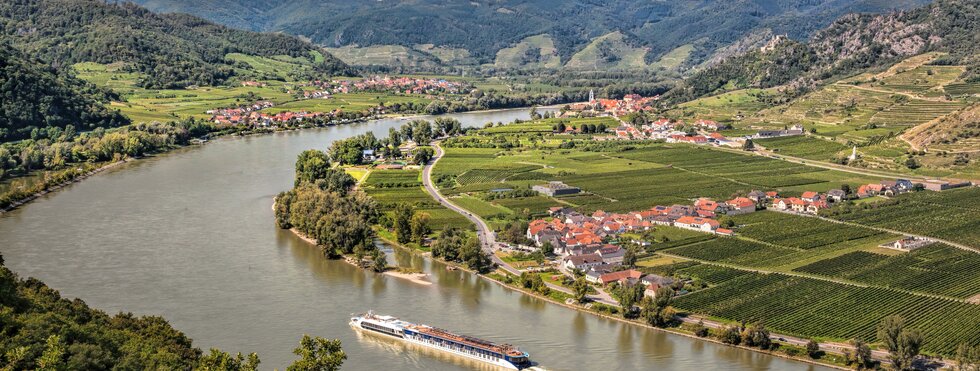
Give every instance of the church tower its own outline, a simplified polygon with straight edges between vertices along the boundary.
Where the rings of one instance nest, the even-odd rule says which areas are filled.
[[[594,94],[594,90],[590,89],[589,98],[589,103],[594,103],[595,101]]]

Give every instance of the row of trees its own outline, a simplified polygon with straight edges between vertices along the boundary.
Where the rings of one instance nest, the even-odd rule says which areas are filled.
[[[363,152],[368,149],[381,153],[387,158],[394,158],[402,156],[398,148],[402,144],[410,140],[420,144],[427,144],[435,138],[460,135],[465,131],[457,119],[440,117],[431,122],[424,120],[414,120],[403,125],[399,128],[390,128],[387,137],[378,139],[374,133],[370,132],[334,142],[329,149],[329,153],[332,160],[340,164],[360,164],[364,162]],[[434,154],[431,149],[423,147],[418,149],[411,160],[416,163],[421,164],[428,162]]]
[[[3,259],[0,255],[0,335],[0,370],[97,370],[120,369],[159,369],[223,371],[256,370],[259,364],[259,357],[254,353],[245,356],[241,354],[233,355],[213,348],[206,354],[192,346],[191,340],[160,316],[135,316],[129,312],[111,316],[100,310],[92,308],[79,299],[69,300],[61,297],[57,291],[32,278],[24,280],[4,266]],[[339,341],[305,335],[294,352],[299,358],[286,369],[293,371],[334,371],[340,369],[346,357]]]

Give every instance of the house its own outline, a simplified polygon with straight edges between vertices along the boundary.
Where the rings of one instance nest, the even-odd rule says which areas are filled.
[[[843,190],[839,189],[833,189],[829,191],[828,190],[827,195],[828,199],[832,200],[834,202],[840,202],[844,200],[847,196],[845,192]]]
[[[597,254],[584,254],[582,255],[574,255],[566,257],[562,265],[565,269],[570,270],[578,269],[585,271],[592,267],[596,266],[603,263],[602,257]]]
[[[675,280],[670,277],[666,277],[655,274],[648,274],[645,276],[643,276],[640,282],[645,285],[656,285],[657,287],[670,286],[674,284]]]
[[[674,222],[675,226],[682,228],[707,232],[712,232],[720,226],[720,223],[716,220],[698,217],[688,216],[680,218]]]
[[[801,199],[807,202],[814,202],[820,199],[820,196],[818,192],[810,191],[806,191],[801,195]]]
[[[880,184],[867,184],[861,185],[858,189],[857,196],[860,198],[864,198],[874,196],[880,194],[884,190],[884,186]]]
[[[756,201],[746,197],[737,197],[733,199],[725,202],[728,207],[728,215],[739,215],[744,214],[751,213],[756,211]]]
[[[535,191],[548,196],[558,196],[576,194],[581,191],[579,188],[566,185],[562,182],[558,181],[552,181],[545,185],[536,185],[531,188]]]
[[[369,162],[373,162],[376,158],[375,154],[375,150],[371,149],[367,149],[362,151],[362,157],[363,161]]]
[[[936,180],[930,180],[922,183],[924,188],[924,189],[932,191],[942,191],[955,188],[970,186],[972,183],[968,181],[954,181],[952,182]]]
[[[596,253],[598,255],[602,258],[603,262],[608,263],[617,264],[622,263],[625,253],[625,249],[618,246],[612,245],[605,245],[599,249]]]
[[[620,271],[595,275],[586,274],[586,279],[591,282],[603,285],[609,284],[613,282],[618,282],[622,284],[635,284],[640,281],[643,273],[636,270],[630,269],[628,270]]]
[[[903,251],[911,251],[933,243],[934,241],[930,239],[908,236],[898,240],[888,243],[881,245],[883,247]]]
[[[719,235],[730,236],[734,236],[735,234],[733,230],[723,228],[719,228],[715,230],[715,233]]]
[[[758,203],[764,202],[768,197],[765,192],[763,192],[758,190],[754,190],[750,192],[749,192],[747,196],[747,198],[748,198]]]
[[[404,156],[409,156],[413,155],[416,150],[417,150],[418,146],[415,142],[411,140],[407,140],[398,146],[399,152]]]

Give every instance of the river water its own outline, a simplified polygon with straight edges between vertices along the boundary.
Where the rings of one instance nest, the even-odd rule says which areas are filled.
[[[316,248],[275,226],[271,209],[274,195],[292,186],[294,160],[300,151],[312,148],[326,149],[332,141],[372,130],[380,137],[406,120],[388,119],[359,124],[240,138],[222,138],[208,144],[120,166],[32,202],[28,206],[0,216],[0,249],[9,267],[22,276],[35,276],[68,297],[80,297],[89,304],[112,313],[122,311],[163,316],[202,348],[217,347],[230,352],[258,352],[264,369],[283,368],[295,357],[290,353],[304,333],[342,340],[348,358],[344,370],[464,370],[481,366],[351,330],[346,321],[352,313],[374,310],[500,342],[519,344],[542,368],[558,370],[638,370],[773,370],[822,368],[603,319],[551,304],[504,288],[464,272],[446,270],[439,264],[399,250],[388,255],[400,265],[417,267],[432,273],[430,287],[356,269],[344,262],[324,260]],[[468,126],[527,117],[526,109],[453,114]]]

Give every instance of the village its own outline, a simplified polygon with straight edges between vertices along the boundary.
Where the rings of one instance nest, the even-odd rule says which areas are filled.
[[[611,284],[628,285],[642,284],[646,287],[645,293],[652,296],[660,286],[672,286],[678,295],[684,294],[685,283],[677,278],[645,273],[623,264],[627,250],[623,242],[645,247],[650,245],[650,241],[625,238],[625,234],[636,235],[661,226],[670,227],[728,237],[736,236],[737,225],[725,216],[743,215],[763,210],[815,216],[821,211],[843,201],[878,196],[891,196],[923,189],[923,185],[904,179],[896,179],[861,185],[856,192],[846,189],[834,189],[824,193],[805,191],[798,197],[783,197],[779,192],[755,190],[725,201],[717,201],[707,198],[698,198],[689,205],[654,206],[646,210],[623,213],[608,213],[599,209],[588,216],[565,206],[549,208],[548,218],[531,220],[524,236],[535,246],[508,246],[523,251],[548,250],[555,258],[553,263],[561,274],[571,277],[582,274],[588,282],[604,287]],[[908,236],[882,245],[882,247],[907,252],[934,242],[930,239]],[[551,182],[544,186],[537,186],[534,190],[549,196],[571,195],[580,192],[578,188],[558,182]]]
[[[308,85],[320,88],[319,95],[328,94],[359,92],[363,91],[370,92],[376,92],[423,95],[456,94],[467,94],[473,89],[472,85],[464,82],[433,78],[398,77],[382,76],[375,75],[371,77],[358,80],[345,80],[313,81]]]

